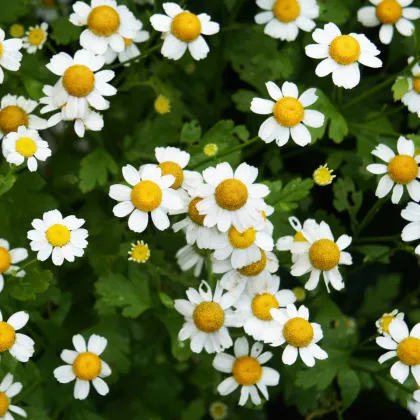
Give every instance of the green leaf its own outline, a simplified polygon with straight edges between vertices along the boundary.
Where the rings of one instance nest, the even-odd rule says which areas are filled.
[[[169,309],[173,309],[174,307],[174,302],[172,298],[166,294],[162,292],[160,292],[159,295],[159,297],[162,303],[165,307]]]
[[[16,180],[16,177],[13,175],[9,175],[5,176],[0,176],[0,197],[9,191],[13,186]]]
[[[337,0],[333,2],[327,0],[323,0],[319,2],[320,13],[318,19],[319,21],[336,23],[338,25],[343,25],[349,18],[351,14],[351,11],[345,1]]]
[[[204,399],[200,398],[200,399],[193,400],[183,412],[181,418],[181,420],[199,420],[203,418],[205,416],[206,412],[206,408]]]
[[[280,211],[290,211],[298,207],[297,202],[301,200],[307,196],[314,185],[313,180],[308,178],[303,180],[300,178],[296,178],[287,183],[283,188],[281,182],[277,181],[271,184],[270,187],[271,192],[267,200],[268,204],[273,206]]]
[[[52,32],[51,36],[55,41],[59,45],[65,45],[69,44],[74,41],[78,41],[81,32],[81,28],[72,24],[69,20],[68,16],[64,16],[56,19],[51,24],[52,28]]]
[[[256,92],[248,90],[242,89],[240,89],[232,95],[232,99],[235,103],[236,107],[239,111],[246,112],[251,112],[250,108],[252,100],[256,97],[258,96]]]
[[[358,246],[354,248],[356,250],[360,252],[365,255],[363,262],[375,261],[386,264],[389,264],[390,260],[389,255],[390,247],[383,245],[361,245],[363,246]]]
[[[347,210],[352,217],[355,217],[360,208],[362,204],[363,198],[363,191],[356,191],[355,186],[353,180],[349,177],[344,178],[338,178],[333,185],[334,198],[333,203],[338,212],[342,212]]]
[[[51,271],[45,270],[34,269],[27,272],[25,276],[21,278],[19,277],[9,276],[7,279],[7,289],[10,295],[14,298],[23,301],[35,299],[37,294],[44,293],[48,288],[53,277]]]
[[[43,92],[44,83],[39,82],[39,81],[29,77],[22,77],[23,83],[26,90],[28,94],[31,98],[35,100],[38,100],[46,95]]]
[[[346,409],[351,406],[359,394],[361,389],[361,386],[359,378],[355,371],[347,368],[339,371],[337,380],[341,391],[341,396],[343,403],[343,408]]]
[[[108,181],[108,174],[116,175],[118,172],[118,167],[112,156],[103,148],[99,148],[82,158],[79,174],[80,181],[79,186],[80,190],[84,193],[91,191],[97,186],[104,187]]]
[[[22,1],[0,0],[0,8],[1,12],[0,17],[0,22],[9,24],[18,22],[20,17],[24,15],[28,12],[28,6]]]
[[[193,120],[193,121],[185,123],[182,128],[180,139],[181,142],[186,143],[191,145],[199,141],[201,137],[201,127],[198,122],[197,120]]]
[[[396,80],[392,86],[392,89],[394,100],[395,101],[401,100],[404,95],[408,92],[409,88],[409,82],[407,78],[405,78],[401,77]]]
[[[330,113],[329,117],[330,121],[328,132],[329,137],[336,143],[341,143],[348,134],[348,126],[346,121],[342,114],[336,111]]]

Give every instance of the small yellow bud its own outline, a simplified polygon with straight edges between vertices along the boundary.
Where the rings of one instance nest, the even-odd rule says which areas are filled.
[[[162,95],[159,95],[156,99],[154,103],[154,107],[156,112],[162,115],[170,112],[171,110],[171,105],[170,100],[166,97]]]
[[[203,151],[206,156],[210,157],[214,157],[217,153],[218,152],[218,148],[217,144],[213,143],[210,143],[205,145]]]

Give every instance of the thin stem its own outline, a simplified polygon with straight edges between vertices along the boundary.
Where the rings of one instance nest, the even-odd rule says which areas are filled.
[[[21,271],[23,270],[37,261],[39,260],[36,258],[32,258],[34,259],[30,260],[24,264],[20,267],[19,266],[19,270],[16,271],[11,275],[15,276]]]
[[[108,69],[115,69],[120,67],[127,66],[126,65],[136,61],[140,61],[144,59],[153,52],[162,47],[162,43],[160,43],[156,45],[143,52],[140,56],[137,56],[130,59],[121,63],[113,64],[115,65],[108,66]]]
[[[348,124],[353,127],[373,132],[378,134],[396,137],[400,137],[401,134],[397,132],[393,131],[384,130],[378,129],[375,127],[371,127],[366,125],[350,122]]]
[[[353,240],[353,244],[373,243],[388,242],[392,242],[400,239],[401,235],[399,234],[395,234],[397,235],[379,236],[366,237],[358,238]]]
[[[206,258],[207,266],[206,264],[208,278],[208,282],[214,294],[216,283],[216,279],[214,275],[213,276],[212,263],[211,254],[209,254]]]
[[[45,43],[46,47],[55,55],[57,54],[57,51],[56,50],[50,42],[48,39]]]
[[[402,104],[401,105],[386,112],[381,113],[372,117],[366,119],[364,122],[371,122],[384,117],[387,117],[394,114],[399,112],[405,108],[405,106],[406,105]]]
[[[378,200],[377,200],[373,207],[371,208],[355,231],[354,236],[356,239],[359,235],[367,226],[371,221],[383,205],[387,200],[386,198],[382,198]]]

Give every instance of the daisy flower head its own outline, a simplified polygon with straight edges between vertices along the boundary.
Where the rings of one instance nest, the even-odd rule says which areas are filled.
[[[403,186],[405,185],[410,196],[416,202],[420,201],[420,183],[417,179],[419,176],[419,169],[418,164],[420,161],[420,156],[415,156],[415,147],[413,141],[407,139],[400,135],[397,144],[398,153],[396,156],[391,148],[383,144],[379,144],[371,153],[383,161],[387,164],[369,164],[366,169],[370,172],[377,175],[383,175],[378,184],[375,194],[378,198],[383,198],[393,189],[391,200],[393,204],[398,204],[402,197],[404,190]]]
[[[265,331],[263,335],[264,341],[273,346],[279,346],[287,342],[287,345],[282,355],[282,360],[284,364],[291,365],[295,362],[299,353],[303,362],[309,367],[315,366],[315,359],[322,360],[328,359],[328,354],[318,346],[318,342],[323,338],[323,333],[320,325],[316,323],[309,323],[309,311],[303,304],[298,310],[294,304],[289,304],[285,311],[281,309],[271,309],[270,311],[273,318],[276,322],[276,325]]]
[[[262,222],[263,220],[262,211],[266,210],[267,206],[263,198],[269,194],[270,190],[266,185],[255,183],[258,173],[258,169],[245,163],[240,164],[234,173],[229,163],[225,162],[219,164],[215,167],[209,167],[203,171],[203,177],[206,184],[197,187],[196,193],[204,199],[197,204],[197,209],[201,215],[205,215],[204,222],[204,226],[211,227],[216,226],[222,232],[226,232],[232,226],[241,232]]]
[[[4,287],[4,275],[10,275],[14,270],[15,274],[14,275],[18,277],[25,277],[25,271],[20,269],[16,264],[21,262],[28,258],[28,251],[24,248],[18,248],[10,249],[10,245],[8,241],[4,239],[0,239],[0,293]]]
[[[377,330],[379,334],[388,335],[389,333],[389,325],[394,319],[398,319],[403,320],[404,318],[404,313],[400,312],[396,309],[395,309],[390,313],[384,313],[375,323]]]
[[[159,167],[149,166],[144,167],[140,174],[132,165],[126,165],[122,170],[123,176],[125,180],[130,186],[118,184],[110,186],[109,196],[120,203],[113,207],[113,214],[118,217],[125,217],[130,214],[128,222],[129,229],[135,232],[140,233],[144,231],[147,227],[149,219],[149,212],[152,221],[158,230],[162,231],[168,228],[170,224],[167,212],[179,210],[183,207],[183,202],[177,192],[171,188],[175,180],[174,175],[162,175],[162,171]]]
[[[413,0],[369,0],[373,6],[365,6],[358,10],[357,17],[359,22],[366,27],[373,27],[381,25],[379,33],[380,41],[384,44],[390,44],[392,40],[394,32],[394,24],[397,31],[402,35],[407,37],[412,35],[415,28],[411,20],[417,20],[420,16],[420,9],[416,7],[406,7],[412,4]]]
[[[55,105],[61,107],[65,106],[67,115],[69,119],[73,119],[79,116],[83,116],[87,110],[89,106],[98,110],[104,110],[109,108],[109,102],[103,97],[115,95],[117,91],[115,87],[108,83],[115,75],[113,71],[109,70],[98,71],[103,67],[105,61],[104,56],[96,55],[91,51],[85,50],[80,50],[75,53],[74,58],[66,53],[61,52],[52,57],[50,61],[46,66],[51,72],[60,77],[53,89],[52,95],[54,100]]]
[[[73,336],[73,343],[75,350],[63,350],[60,357],[66,364],[59,367],[54,370],[54,375],[58,382],[63,383],[68,383],[75,380],[74,395],[75,399],[83,400],[87,398],[90,390],[90,381],[99,394],[103,396],[109,393],[109,388],[105,381],[102,379],[111,375],[111,368],[105,361],[100,358],[107,345],[107,339],[95,334],[91,335],[87,343],[81,334]]]
[[[407,106],[408,110],[411,112],[420,114],[420,63],[416,63],[411,70],[413,77],[409,77],[407,78],[409,86],[408,90],[401,99],[402,103]],[[415,57],[410,57],[408,60],[408,64],[412,63]]]
[[[234,305],[240,311],[244,314],[245,321],[244,326],[244,331],[256,340],[262,340],[264,331],[268,328],[272,327],[277,324],[273,319],[270,309],[286,308],[288,304],[294,303],[297,299],[291,290],[284,289],[280,290],[280,276],[273,275],[270,281],[249,282],[248,286]]]
[[[47,142],[42,139],[36,130],[30,130],[23,126],[20,126],[17,132],[11,132],[4,137],[2,143],[2,149],[3,155],[10,164],[21,165],[26,159],[29,171],[33,172],[37,170],[38,166],[38,161],[44,161],[51,156],[51,151]]]
[[[209,410],[210,417],[214,420],[222,420],[226,418],[228,414],[228,406],[221,401],[215,401],[210,405]]]
[[[316,0],[257,0],[256,2],[259,7],[265,11],[258,13],[255,17],[256,24],[265,24],[264,33],[274,38],[289,41],[294,41],[297,37],[300,29],[306,32],[311,32],[316,26],[314,21],[319,15],[319,9]]]
[[[27,50],[28,53],[33,54],[38,50],[42,49],[47,39],[48,35],[48,24],[44,22],[40,25],[33,26],[29,27],[23,39],[23,48]]]
[[[27,417],[26,411],[21,408],[17,406],[12,404],[12,398],[21,392],[22,388],[22,384],[19,382],[13,382],[14,378],[12,374],[8,373],[3,379],[0,384],[0,418],[7,420],[13,420],[14,418],[12,412],[22,417]]]
[[[312,37],[317,44],[306,45],[305,49],[306,55],[312,58],[324,60],[317,67],[315,72],[318,77],[325,77],[332,73],[333,82],[336,86],[351,89],[358,85],[360,81],[360,74],[359,63],[368,67],[377,68],[382,67],[382,61],[376,57],[380,52],[376,47],[365,35],[361,34],[352,33],[348,35],[342,35],[340,29],[333,23],[327,23],[323,29],[318,28],[312,33]]]
[[[131,248],[129,252],[128,253],[129,257],[128,259],[129,261],[133,261],[137,263],[145,263],[150,257],[150,250],[147,244],[142,240],[135,243],[131,244]]]
[[[4,73],[3,68],[4,68],[10,71],[18,71],[21,65],[22,53],[19,51],[22,47],[22,39],[16,38],[12,38],[5,41],[5,32],[0,28],[0,84],[3,83],[4,77]]]
[[[387,350],[378,360],[380,364],[396,356],[399,360],[392,365],[390,372],[391,377],[403,384],[411,371],[418,385],[420,385],[420,323],[416,324],[410,332],[404,320],[396,318],[389,325],[389,334],[382,336],[376,338],[376,343],[381,347]]]
[[[118,58],[119,62],[122,63],[140,56],[141,53],[139,49],[136,44],[147,41],[150,37],[149,31],[142,30],[143,26],[141,21],[137,20],[138,28],[135,32],[133,38],[129,38],[123,37],[124,45],[124,49],[119,52],[116,51],[109,45],[105,53],[105,60],[106,64],[111,64]],[[127,66],[131,65],[128,62]]]
[[[401,237],[403,241],[408,242],[420,239],[420,204],[412,202],[407,204],[406,208],[401,211],[402,218],[410,222],[403,229]],[[420,243],[415,249],[416,254],[420,255]]]
[[[46,261],[52,254],[52,262],[58,266],[62,265],[64,261],[74,262],[75,257],[82,257],[88,244],[86,239],[88,236],[88,230],[80,228],[85,224],[85,219],[79,219],[74,216],[63,217],[60,211],[56,210],[52,210],[44,213],[42,219],[34,219],[32,225],[34,229],[28,232],[27,236],[31,241],[30,245],[32,250],[37,252],[37,259],[41,261]]]
[[[333,170],[328,168],[327,164],[326,164],[319,166],[313,173],[313,179],[316,184],[320,186],[326,186],[331,184],[336,176],[337,175],[333,175]]]
[[[81,1],[77,1],[73,6],[73,12],[70,16],[70,22],[77,26],[88,26],[80,35],[80,45],[84,48],[92,51],[96,54],[102,55],[106,52],[108,47],[117,53],[123,52],[125,48],[125,44],[124,39],[134,39],[136,32],[141,29],[140,23],[129,9],[124,5],[117,5],[116,0],[91,0],[91,6]]]
[[[35,110],[34,109],[38,106],[38,102],[28,99],[26,99],[22,96],[17,96],[8,94],[1,99],[0,110],[0,139],[12,132],[17,132],[19,127],[23,126],[32,130],[42,130],[47,128],[47,121],[31,113]]]
[[[255,342],[250,351],[248,341],[246,337],[240,337],[235,340],[234,351],[234,356],[224,353],[220,353],[216,355],[213,361],[213,367],[218,371],[232,375],[219,384],[217,389],[220,394],[224,396],[233,392],[241,385],[241,390],[239,404],[241,406],[245,405],[250,396],[253,404],[257,405],[261,404],[261,399],[258,392],[258,389],[267,401],[269,397],[267,386],[274,386],[278,385],[280,377],[279,373],[270,367],[262,366],[272,358],[273,354],[270,352],[263,352],[263,344],[259,342]]]
[[[17,312],[10,317],[7,321],[3,321],[3,317],[0,310],[0,354],[7,351],[20,362],[28,362],[34,353],[34,342],[31,338],[24,334],[16,332],[24,327],[27,323],[29,319],[29,315],[23,311]]]
[[[181,8],[177,3],[168,2],[163,4],[163,8],[166,14],[155,14],[151,16],[150,21],[154,29],[163,33],[164,41],[161,51],[162,55],[170,59],[177,60],[181,58],[188,49],[192,57],[196,60],[200,60],[206,58],[210,50],[205,40],[202,35],[213,35],[219,32],[219,24],[215,22],[210,21],[211,17],[204,13],[197,15]]]
[[[255,113],[265,115],[272,114],[260,127],[258,135],[264,142],[269,143],[275,140],[278,146],[280,147],[286,144],[291,136],[294,142],[302,147],[308,145],[311,141],[311,135],[306,126],[315,128],[323,126],[325,118],[321,112],[314,110],[304,109],[315,103],[318,98],[315,88],[308,89],[303,94],[299,96],[298,88],[294,83],[284,82],[281,89],[274,82],[267,82],[266,85],[269,95],[275,101],[259,98],[254,98],[251,103],[251,110]]]
[[[196,278],[200,277],[201,273],[203,269],[206,265],[206,259],[207,253],[199,248],[195,245],[186,245],[177,251],[175,256],[178,264],[183,272],[188,271],[194,267],[193,273]]]
[[[352,243],[352,238],[347,235],[342,235],[335,241],[330,228],[327,223],[323,222],[318,225],[311,223],[301,231],[307,242],[296,242],[292,244],[291,251],[296,256],[291,271],[292,276],[301,276],[307,273],[311,273],[309,279],[305,285],[305,289],[309,290],[313,290],[317,287],[322,273],[329,293],[329,283],[335,290],[340,290],[344,288],[344,284],[342,276],[338,268],[339,265],[352,265],[352,258],[350,253],[343,251]]]

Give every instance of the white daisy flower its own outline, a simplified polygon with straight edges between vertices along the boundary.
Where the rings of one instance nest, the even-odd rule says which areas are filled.
[[[203,269],[206,265],[206,260],[205,258],[206,254],[201,251],[197,246],[193,245],[186,245],[177,251],[176,256],[177,262],[180,267],[182,271],[188,271],[193,268],[195,268],[193,272],[195,277],[200,277]]]
[[[91,0],[91,6],[81,1],[77,1],[73,6],[73,12],[70,16],[70,22],[77,26],[88,26],[80,35],[80,45],[84,48],[92,51],[96,54],[103,55],[109,47],[117,53],[124,51],[125,47],[124,38],[129,39],[133,39],[136,33],[140,28],[139,22],[128,8],[124,5],[117,5],[116,0]]]
[[[396,356],[400,359],[392,365],[390,372],[391,377],[403,384],[411,371],[418,385],[420,385],[420,323],[416,324],[413,328],[410,333],[406,324],[402,319],[393,319],[389,325],[389,334],[385,336],[376,337],[376,342],[380,347],[389,350],[378,359],[380,364]]]
[[[291,136],[294,142],[301,146],[305,146],[311,142],[311,135],[306,126],[317,128],[323,126],[325,118],[321,112],[314,110],[304,109],[315,103],[318,98],[315,88],[307,89],[299,98],[298,88],[294,83],[284,82],[281,90],[274,82],[267,82],[266,86],[270,96],[275,102],[266,99],[258,98],[254,98],[251,103],[251,110],[258,114],[272,114],[260,127],[258,135],[265,143],[271,143],[274,139],[279,147],[286,144]]]
[[[243,315],[237,312],[234,312],[230,309],[235,301],[236,297],[229,293],[223,294],[223,289],[218,281],[214,293],[207,282],[202,281],[198,291],[190,287],[186,292],[188,300],[179,299],[175,300],[175,309],[184,316],[185,322],[178,336],[179,340],[184,341],[191,338],[190,346],[192,351],[199,354],[204,349],[208,353],[220,352],[232,346],[233,342],[230,336],[228,328],[231,327],[239,328],[243,326]]]
[[[402,218],[410,222],[409,224],[404,227],[401,237],[403,241],[408,242],[420,239],[420,204],[412,202],[407,204],[406,208],[401,211]],[[420,243],[415,249],[416,254],[420,255]]]
[[[74,54],[74,59],[66,53],[61,52],[52,57],[50,61],[46,66],[50,71],[60,77],[53,89],[52,96],[55,105],[59,107],[65,107],[68,119],[74,119],[85,114],[89,106],[98,110],[104,110],[109,108],[109,102],[102,97],[115,95],[117,91],[115,87],[108,83],[115,75],[113,71],[109,70],[98,71],[103,67],[105,60],[103,56],[97,56],[93,52],[86,50],[79,50]]]
[[[54,370],[54,375],[58,382],[63,383],[68,383],[75,380],[74,395],[75,399],[83,400],[87,398],[90,390],[90,380],[98,393],[103,396],[108,394],[109,388],[105,381],[102,379],[111,375],[111,369],[107,363],[99,357],[104,351],[107,345],[107,339],[95,334],[91,335],[87,344],[81,334],[73,336],[73,343],[75,350],[63,350],[61,354],[61,358],[66,364],[59,367]]]
[[[359,63],[366,66],[374,68],[378,68],[382,66],[382,61],[376,57],[380,52],[376,47],[365,35],[361,34],[352,33],[348,35],[342,35],[340,29],[333,23],[327,23],[323,29],[318,28],[312,33],[312,37],[317,44],[306,45],[305,49],[306,55],[312,58],[324,60],[316,67],[316,75],[320,77],[324,77],[332,73],[333,84],[346,89],[351,89],[358,85],[360,81],[360,74]]]
[[[266,210],[267,206],[263,198],[271,192],[266,185],[254,183],[258,175],[258,169],[245,163],[240,164],[234,173],[229,163],[225,162],[219,164],[215,167],[209,167],[203,171],[203,177],[206,183],[198,187],[196,191],[197,195],[204,198],[197,205],[197,209],[201,215],[205,215],[204,226],[210,227],[217,226],[221,232],[226,232],[232,225],[241,232],[258,224],[263,222],[262,211]]]
[[[279,346],[287,342],[287,345],[282,355],[282,360],[284,364],[291,365],[295,362],[299,353],[303,362],[309,367],[315,366],[315,359],[322,360],[328,359],[328,354],[316,344],[323,338],[323,333],[320,325],[316,323],[311,323],[308,321],[309,317],[309,311],[304,305],[300,306],[298,310],[294,304],[288,304],[286,310],[278,309],[271,309],[270,311],[273,318],[278,324],[266,330],[263,335],[264,341],[273,346]]]
[[[27,323],[29,319],[29,316],[26,312],[22,311],[17,312],[10,317],[7,322],[3,321],[3,316],[0,310],[0,353],[7,351],[20,362],[27,362],[32,356],[34,352],[34,342],[31,338],[24,334],[16,332],[24,327]]]
[[[169,2],[162,5],[166,15],[160,14],[155,14],[151,16],[150,21],[154,29],[164,34],[164,42],[161,51],[162,55],[170,59],[178,60],[182,57],[188,48],[192,57],[196,60],[204,59],[208,54],[209,48],[202,35],[213,35],[219,32],[219,24],[215,22],[210,21],[211,17],[204,13],[197,15],[183,9],[175,3]]]
[[[401,35],[406,36],[412,36],[415,27],[411,20],[417,20],[420,16],[420,9],[416,7],[406,7],[412,4],[413,0],[369,0],[373,6],[367,6],[359,9],[357,15],[358,21],[367,27],[373,27],[381,25],[379,33],[380,41],[384,44],[390,44],[392,40],[394,31],[394,26]]]
[[[16,272],[16,276],[21,278],[25,276],[25,271],[19,269],[19,266],[15,265],[21,262],[28,258],[28,251],[24,248],[18,248],[10,249],[10,245],[8,241],[4,239],[0,239],[0,293],[4,287],[4,275],[10,275],[14,271]]]
[[[407,77],[408,82],[409,84],[409,88],[406,94],[401,98],[401,102],[406,105],[409,111],[420,115],[420,63],[416,63],[411,70],[413,77]],[[410,57],[408,60],[408,64],[412,63],[415,57]]]
[[[297,257],[291,270],[292,276],[301,276],[307,273],[311,273],[309,279],[305,285],[305,289],[310,290],[314,290],[318,285],[321,273],[323,273],[324,280],[329,293],[329,283],[335,290],[340,290],[344,288],[344,284],[342,276],[338,268],[341,264],[348,265],[352,265],[352,258],[350,253],[342,251],[352,243],[352,238],[347,235],[341,235],[335,242],[330,228],[327,223],[321,222],[319,226],[312,222],[302,229],[302,233],[308,242],[295,242],[292,244],[291,251]]]
[[[220,383],[217,389],[220,394],[224,396],[233,392],[241,385],[241,391],[239,405],[241,406],[245,405],[249,397],[255,406],[261,404],[261,399],[258,392],[258,389],[267,401],[269,397],[267,386],[274,386],[278,385],[280,377],[279,373],[270,367],[262,366],[272,358],[273,354],[269,352],[262,353],[263,349],[263,344],[259,342],[255,342],[252,347],[250,352],[248,341],[246,337],[240,337],[235,340],[234,351],[234,356],[224,353],[220,353],[216,355],[213,361],[213,367],[220,372],[231,374],[231,376]]]
[[[389,335],[389,325],[394,319],[398,319],[403,320],[404,318],[404,313],[400,312],[396,309],[395,309],[390,313],[384,313],[375,323],[377,330],[379,334],[388,335]]]
[[[371,153],[387,163],[385,164],[369,164],[366,169],[370,172],[377,175],[383,175],[378,184],[375,194],[378,198],[383,198],[393,189],[391,200],[393,204],[398,204],[402,197],[405,185],[410,196],[416,202],[420,201],[420,182],[416,179],[420,176],[418,164],[420,161],[420,156],[415,156],[415,147],[413,141],[407,139],[400,135],[397,144],[398,155],[397,155],[387,146],[383,144],[379,144]]]
[[[10,71],[18,71],[21,65],[22,53],[19,51],[22,47],[22,39],[14,38],[5,40],[5,32],[0,28],[0,85],[4,80],[4,73],[3,68],[4,68]]]
[[[82,257],[88,244],[87,240],[88,232],[86,229],[81,229],[86,220],[79,219],[74,216],[63,217],[60,211],[56,210],[43,213],[43,219],[34,219],[32,225],[35,229],[28,232],[27,236],[31,241],[30,246],[33,251],[38,251],[37,259],[41,261],[45,261],[52,255],[52,261],[55,265],[59,266],[63,264],[64,259],[70,262],[74,262],[75,257]]]
[[[230,258],[221,261],[213,259],[213,273],[224,273],[220,281],[220,283],[224,288],[238,297],[241,295],[247,285],[259,283],[268,283],[272,281],[272,276],[271,274],[277,271],[279,266],[277,257],[271,252],[266,252],[259,248],[260,256],[258,260],[239,269],[233,269]]]
[[[27,417],[26,411],[21,408],[17,406],[12,404],[12,398],[21,392],[22,388],[22,384],[19,382],[13,382],[13,374],[8,373],[3,379],[0,385],[0,418],[6,420],[14,420],[12,413],[14,413],[22,417]]]
[[[51,151],[47,142],[42,139],[36,130],[30,130],[23,126],[20,126],[17,132],[11,132],[4,137],[2,143],[2,149],[3,155],[6,159],[7,162],[17,165],[21,165],[26,159],[29,171],[33,172],[37,170],[38,166],[38,161],[44,161],[51,156]]]
[[[416,416],[416,420],[420,420],[420,390],[417,390],[413,393],[413,397],[414,401],[411,400],[407,402],[407,408],[413,416]]]
[[[48,127],[52,127],[58,124],[62,121],[74,121],[74,129],[76,133],[80,138],[84,137],[86,130],[95,131],[101,131],[104,125],[104,121],[102,115],[88,108],[83,114],[81,108],[75,118],[74,116],[68,117],[67,106],[59,106],[54,103],[54,87],[47,85],[43,87],[43,92],[46,96],[40,99],[40,103],[45,105],[39,112],[43,114],[54,111],[58,111],[47,120]]]
[[[174,175],[162,175],[162,170],[158,167],[150,167],[144,168],[141,175],[132,165],[126,165],[122,170],[124,179],[133,188],[123,185],[113,185],[110,187],[109,196],[120,203],[113,207],[113,214],[118,217],[125,217],[130,214],[128,225],[131,230],[138,233],[143,232],[147,227],[150,214],[153,224],[161,231],[167,229],[170,225],[169,219],[167,214],[172,210],[177,210],[183,208],[183,203],[176,191],[171,188],[175,180]]]
[[[27,31],[24,38],[22,39],[23,43],[23,48],[27,50],[28,53],[33,54],[38,50],[42,49],[47,39],[48,35],[48,24],[44,22],[40,25],[30,26]]]
[[[274,231],[274,227],[273,223],[267,218],[270,216],[274,213],[274,207],[268,204],[265,210],[261,212],[263,219],[264,226],[263,231],[267,234],[272,237]]]
[[[47,121],[32,114],[33,110],[38,106],[38,102],[29,99],[25,99],[23,96],[7,95],[2,98],[0,108],[0,139],[12,132],[17,132],[19,127],[22,126],[26,127],[32,130],[42,130],[47,128]]]
[[[258,13],[255,17],[256,24],[265,24],[264,33],[274,38],[289,41],[294,41],[297,37],[300,29],[306,32],[312,32],[316,25],[314,21],[319,15],[319,8],[315,0],[256,0],[257,5],[265,12]]]
[[[124,43],[124,50],[120,52],[116,52],[109,45],[104,55],[106,64],[111,64],[118,58],[119,62],[122,63],[140,56],[141,53],[139,48],[137,47],[136,43],[146,42],[150,37],[149,31],[142,30],[143,26],[141,21],[137,20],[138,26],[139,24],[139,29],[135,31],[133,38],[129,38],[123,37]]]
[[[239,310],[243,313],[245,318],[244,331],[256,340],[262,340],[264,331],[268,328],[275,326],[276,324],[270,312],[271,309],[286,308],[288,304],[294,303],[297,299],[291,290],[284,289],[280,290],[280,276],[273,275],[271,281],[265,281],[249,282],[248,286],[234,305]]]

